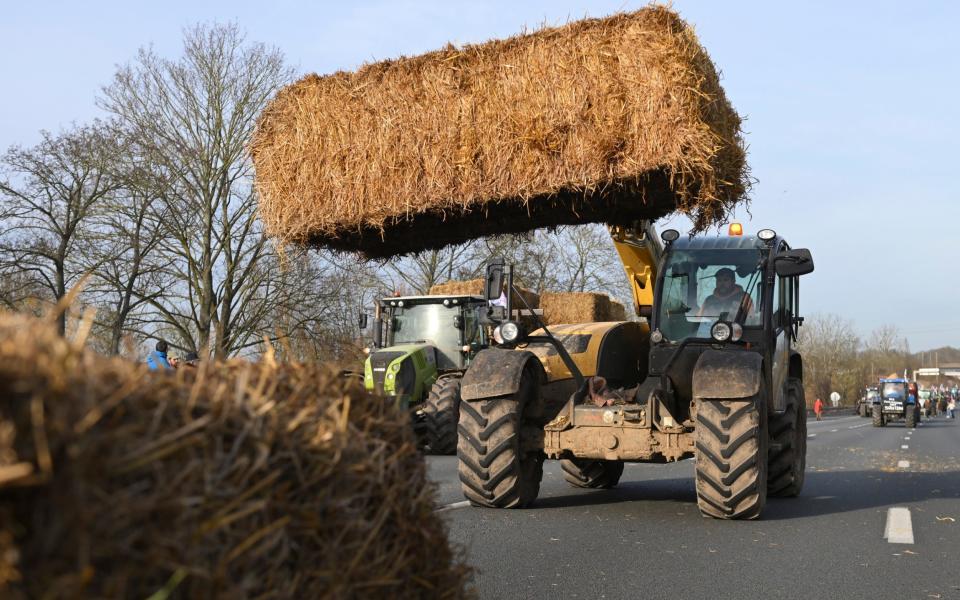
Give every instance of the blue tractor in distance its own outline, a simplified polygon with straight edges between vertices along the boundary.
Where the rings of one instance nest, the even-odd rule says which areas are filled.
[[[883,427],[892,420],[903,419],[907,427],[915,428],[919,419],[919,408],[916,394],[912,393],[911,382],[904,378],[881,378],[879,382],[879,395],[875,397],[872,409],[873,427]]]

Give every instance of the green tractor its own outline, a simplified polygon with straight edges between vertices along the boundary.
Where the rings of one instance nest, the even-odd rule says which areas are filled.
[[[461,378],[476,353],[488,346],[487,331],[481,320],[486,314],[488,303],[482,296],[458,295],[430,295],[383,298],[379,301],[374,321],[373,342],[364,365],[364,384],[367,389],[381,395],[394,397],[411,412],[419,444],[426,451],[433,454],[456,454]],[[360,316],[361,329],[365,326],[365,316]]]

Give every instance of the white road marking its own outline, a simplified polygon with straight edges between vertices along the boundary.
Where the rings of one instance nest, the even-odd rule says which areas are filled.
[[[910,465],[909,461],[904,460],[900,460],[897,464],[897,467],[901,469],[907,469],[911,466]]]
[[[470,501],[462,501],[445,505],[436,509],[435,508],[435,513],[439,513],[457,509],[461,508],[465,508],[470,506]]]
[[[864,427],[872,424],[870,423],[865,423],[863,424],[857,425],[848,427],[848,429],[854,429]]]
[[[901,445],[901,449],[907,449],[910,447],[907,445]]]
[[[909,544],[914,544],[914,540],[911,517],[909,509],[904,507],[893,507],[888,509],[886,524],[883,537],[890,543]]]
[[[834,429],[830,430],[830,432],[836,432],[839,430],[837,429]]]
[[[810,434],[806,437],[811,438],[817,437],[815,436],[818,434],[813,433],[815,434]]]

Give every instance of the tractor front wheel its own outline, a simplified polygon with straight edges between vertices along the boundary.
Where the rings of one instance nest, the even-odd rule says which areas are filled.
[[[804,480],[807,432],[805,396],[801,380],[793,378],[786,381],[786,409],[784,413],[770,416],[769,425],[771,446],[768,461],[768,496],[794,497],[800,494]]]
[[[431,388],[426,401],[423,406],[425,436],[427,445],[431,454],[446,455],[455,455],[457,450],[457,430],[461,400],[460,395],[460,387],[461,381],[459,377],[445,377],[436,381]]]
[[[542,451],[524,448],[521,437],[524,423],[524,411],[533,405],[539,390],[539,384],[536,372],[528,367],[523,372],[519,388],[515,394],[479,400],[463,401],[460,407],[457,454],[459,459],[458,473],[464,495],[474,505],[495,508],[520,508],[528,506],[538,497],[544,456]]]
[[[731,400],[700,399],[696,414],[696,490],[699,509],[704,516],[722,519],[756,519],[764,509],[767,493],[767,441],[766,404],[761,385],[761,392],[750,398]]]

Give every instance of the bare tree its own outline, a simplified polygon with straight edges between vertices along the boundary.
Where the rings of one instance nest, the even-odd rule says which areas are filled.
[[[140,308],[159,299],[169,279],[163,257],[155,255],[165,234],[166,206],[158,201],[154,193],[158,176],[152,172],[150,164],[122,144],[117,146],[114,176],[120,187],[102,202],[93,219],[94,226],[87,261],[96,277],[87,294],[100,307],[97,323],[107,339],[105,352],[118,355],[125,334],[142,333],[136,318]],[[115,139],[123,140],[122,132],[118,132]]]
[[[859,361],[860,340],[851,321],[834,314],[814,314],[806,317],[803,326],[799,329],[798,348],[802,353],[804,365],[804,383],[811,397],[827,398],[832,391],[838,391],[848,398],[854,398],[862,384],[862,373]]]
[[[9,283],[17,289],[8,290],[12,298],[29,290],[42,292],[46,301],[59,302],[82,274],[85,267],[79,259],[84,234],[96,205],[116,189],[116,182],[109,174],[109,153],[105,152],[103,126],[99,124],[76,128],[57,135],[43,131],[41,143],[32,148],[11,147],[2,159],[2,178],[0,182],[0,200],[5,226],[0,248],[4,258],[5,270],[16,276]],[[58,315],[58,327],[61,335],[66,331],[67,310]]]
[[[185,33],[184,54],[179,60],[165,60],[149,50],[141,50],[136,61],[118,70],[111,85],[105,88],[99,104],[119,121],[133,144],[133,151],[150,162],[155,179],[153,193],[164,208],[164,234],[157,249],[175,285],[147,298],[155,327],[175,331],[184,347],[222,357],[235,352],[249,343],[252,330],[262,326],[248,312],[267,314],[270,310],[249,303],[274,301],[274,297],[261,293],[273,275],[268,259],[272,251],[257,219],[251,164],[245,150],[257,117],[273,93],[292,76],[278,51],[260,44],[248,44],[235,25],[199,26]]]

